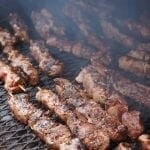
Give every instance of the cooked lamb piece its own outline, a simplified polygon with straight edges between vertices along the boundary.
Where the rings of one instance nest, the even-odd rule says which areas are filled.
[[[111,139],[115,141],[122,139],[124,134],[126,131],[125,127],[121,124],[119,120],[113,118],[96,103],[86,98],[79,94],[84,91],[80,91],[79,88],[69,82],[68,80],[60,78],[57,78],[53,81],[55,81],[56,87],[57,92],[60,97],[66,101],[69,105],[73,106],[76,110],[87,118],[88,122],[93,124],[104,132],[108,134]]]
[[[150,135],[148,134],[142,134],[138,139],[141,144],[142,150],[149,150],[150,148]]]
[[[150,52],[149,51],[137,49],[138,50],[132,50],[126,55],[142,61],[150,62]]]
[[[131,144],[124,142],[120,143],[115,149],[116,150],[132,150],[132,148]]]
[[[28,58],[22,54],[17,50],[15,49],[11,46],[6,46],[3,51],[6,55],[7,53],[8,59],[10,62],[11,66],[15,67],[13,68],[19,67],[21,68],[23,72],[27,75],[28,81],[29,84],[32,85],[36,85],[38,81],[38,73],[36,69],[34,68],[29,59],[30,58]]]
[[[27,26],[23,21],[18,14],[14,13],[10,13],[9,16],[9,18],[10,22],[9,22],[13,29],[15,33],[14,33],[16,37],[23,41],[29,41],[28,31],[28,27]]]
[[[124,124],[125,125],[128,127],[128,135],[131,137],[136,139],[143,131],[143,127],[140,121],[140,113],[136,111],[131,111],[133,112],[125,112],[122,116],[122,121]]]
[[[38,109],[35,107],[30,103],[29,102],[29,98],[27,94],[17,94],[19,95],[15,95],[11,96],[8,102],[10,109],[16,119],[17,119],[23,123],[27,124],[40,138],[52,148],[58,149],[63,145],[71,143],[73,139],[70,137],[72,136],[70,131],[67,126],[61,124],[53,120],[48,116],[45,113],[45,112],[40,109]],[[82,144],[80,142],[78,139],[78,143]],[[80,150],[77,148],[75,148],[75,150]]]
[[[56,76],[62,74],[63,70],[63,63],[53,57],[49,52],[48,47],[47,49],[43,41],[32,41],[31,39],[30,44],[30,51],[32,55],[39,64],[39,66],[43,71],[48,73],[49,76]]]
[[[73,134],[77,137],[90,149],[105,149],[108,147],[109,143],[109,138],[105,133],[98,129],[93,125],[89,123],[88,122],[86,118],[78,112],[69,104],[67,104],[66,100],[61,98],[61,99],[54,93],[50,90],[44,89],[40,89],[36,95],[37,100],[41,102],[47,107],[51,110],[55,111],[55,112],[61,119],[65,121],[68,126]]]
[[[128,71],[135,74],[135,75],[145,77],[150,78],[150,64],[147,62],[142,61],[144,60],[138,60],[129,56],[123,56],[119,58],[119,62],[117,63],[119,63],[119,67],[125,70],[126,71]]]
[[[10,34],[7,30],[0,27],[0,42],[1,46],[5,47],[5,46],[9,45],[13,45],[16,41],[15,37]]]
[[[109,51],[107,50],[111,48],[107,45],[109,44],[106,45],[101,37],[95,34],[95,33],[91,27],[89,25],[90,20],[87,17],[78,7],[74,2],[73,5],[71,1],[70,5],[68,2],[67,4],[64,9],[64,11],[63,9],[65,15],[69,16],[76,24],[79,28],[80,30],[83,34],[88,42],[89,43],[94,46],[100,51],[107,52],[105,51]]]
[[[117,28],[110,22],[103,20],[98,21],[100,22],[101,27],[103,31],[103,33],[108,39],[118,42],[118,43],[123,45],[129,48],[130,48],[134,47],[135,43],[134,39],[133,39],[130,37],[120,32],[118,28]]]
[[[39,13],[39,11],[33,11],[31,15],[32,20],[35,22],[36,22],[36,28],[39,32],[41,36],[47,38],[52,34],[56,34],[60,36],[64,36],[66,33],[65,28],[60,25],[56,19],[56,17],[51,13],[53,12],[51,12],[44,8],[45,9],[41,9]]]
[[[24,87],[24,82],[23,78],[22,78],[14,71],[13,67],[9,66],[3,62],[1,60],[0,62],[0,78],[3,82],[4,80],[5,86],[4,84],[5,89],[9,92],[14,93],[22,91],[21,87]]]

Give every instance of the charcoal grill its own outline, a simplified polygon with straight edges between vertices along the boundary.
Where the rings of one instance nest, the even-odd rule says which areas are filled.
[[[44,150],[48,149],[47,145],[42,142],[28,127],[15,120],[12,116],[9,110],[7,102],[7,98],[8,94],[7,93],[3,87],[3,83],[0,83],[0,150],[35,150]],[[41,38],[40,37],[34,29],[32,25],[32,23],[28,17],[28,16],[34,8],[39,9],[39,6],[44,2],[40,1],[39,0],[39,4],[32,0],[28,0],[27,2],[20,2],[19,4],[17,0],[12,1],[10,0],[1,0],[0,5],[0,25],[5,27],[11,30],[10,26],[9,28],[7,17],[10,12],[16,12],[20,14],[26,21],[30,28],[30,35],[32,38],[37,37]],[[64,62],[65,68],[63,76],[64,77],[72,81],[74,81],[74,79],[83,66],[89,63],[88,60],[78,58],[73,55],[63,52],[59,52],[56,48],[50,47],[49,48],[50,52],[57,58]],[[146,130],[147,133],[150,132],[150,116],[145,116],[149,110],[150,109],[145,108],[140,104],[135,104],[134,100],[129,100],[131,99],[127,98],[128,103],[131,108],[135,108],[141,111],[144,119],[144,123]],[[50,78],[45,74],[41,72],[40,77],[39,86],[44,87],[48,87],[53,88],[53,82],[52,78]],[[35,102],[36,104],[34,97],[35,97],[35,93],[37,89],[32,87],[28,87],[27,90],[33,103]],[[30,56],[31,55],[26,53],[27,51],[28,52],[26,45],[23,44],[25,43],[20,43],[19,42],[18,47],[22,52]],[[116,66],[116,62],[115,62],[117,55],[114,54],[117,53],[119,54],[119,56],[123,54],[125,52],[121,52],[113,51],[112,55],[114,59],[114,63],[111,67],[115,68]],[[58,13],[59,11],[56,4],[52,4],[52,8],[54,9],[55,13]],[[141,82],[147,85],[147,81],[143,80],[139,82]],[[1,53],[0,55],[0,59],[3,59],[4,57]],[[63,4],[62,0],[57,1],[61,4]],[[34,61],[33,63],[36,67],[37,64]],[[134,77],[130,76],[131,79],[134,79]],[[72,36],[71,32],[68,35]],[[47,2],[46,0],[45,3]]]

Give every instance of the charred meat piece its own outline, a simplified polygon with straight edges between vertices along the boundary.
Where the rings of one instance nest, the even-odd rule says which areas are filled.
[[[25,74],[26,74],[28,79],[28,83],[31,85],[36,85],[38,81],[38,73],[36,69],[34,68],[29,59],[29,58],[26,57],[20,53],[11,46],[6,46],[3,51],[6,55],[7,53],[8,59],[11,62],[11,66],[15,67],[13,68],[20,67]]]
[[[14,93],[22,91],[21,87],[24,87],[24,81],[14,70],[11,66],[9,66],[3,62],[1,60],[0,62],[0,78],[3,82],[4,80],[5,85],[4,86],[6,90],[12,93]]]
[[[2,47],[4,47],[8,45],[13,45],[16,41],[15,37],[10,34],[7,30],[0,27],[0,43]]]
[[[78,26],[80,30],[83,34],[88,42],[89,43],[94,46],[100,51],[107,52],[110,47],[106,45],[100,36],[98,37],[93,30],[89,25],[90,20],[88,19],[87,18],[81,10],[82,9],[79,9],[77,5],[73,3],[74,4],[70,3],[71,4],[67,3],[67,5],[66,5],[64,10],[64,14],[70,17],[76,24]]]
[[[62,99],[59,99],[57,95],[50,90],[45,89],[41,89],[36,95],[37,100],[41,102],[51,110],[54,110],[57,115],[66,122],[72,133],[76,136],[90,149],[102,149],[102,150],[107,148],[109,144],[109,139],[107,135],[103,132],[100,130],[99,130],[93,125],[89,123],[88,122],[86,118],[75,110],[75,109],[70,106],[72,105],[67,104],[66,100]]]
[[[116,28],[113,24],[109,22],[104,20],[101,20],[99,21],[102,29],[103,33],[106,37],[107,38],[114,41],[118,42],[118,43],[123,45],[129,48],[132,48],[133,47],[135,43],[134,39],[133,39],[130,37],[120,32],[118,28]]]
[[[150,88],[148,86],[144,85],[141,84],[136,82],[132,82],[132,81],[126,78],[119,73],[117,73],[115,72],[113,76],[113,85],[114,89],[123,95],[124,95],[133,99],[140,103],[142,103],[146,106],[149,107],[150,105]]]
[[[39,66],[44,72],[48,73],[49,76],[55,76],[60,75],[63,71],[63,63],[58,60],[57,60],[54,58],[53,57],[49,52],[49,51],[46,47],[43,41],[32,41],[31,39],[30,44],[30,51],[32,55],[39,64]]]
[[[138,139],[141,144],[142,150],[149,150],[150,148],[150,135],[148,134],[144,134],[142,135],[138,138]]]
[[[135,74],[135,75],[145,77],[150,78],[150,64],[147,62],[141,61],[143,60],[138,60],[129,56],[123,56],[119,58],[119,62],[117,63],[119,63],[119,67],[125,70],[126,71],[128,71]]]
[[[131,111],[133,112],[125,112],[122,116],[122,121],[128,128],[128,135],[131,137],[136,139],[143,131],[143,127],[140,121],[140,113],[136,111]]]
[[[65,30],[58,22],[52,13],[46,9],[41,9],[41,11],[40,12],[36,11],[33,11],[31,15],[32,20],[35,22],[36,22],[36,28],[38,32],[39,30],[39,32],[42,37],[49,38],[50,35],[52,34],[56,34],[60,36],[64,36],[66,31]]]
[[[96,103],[78,94],[84,91],[79,91],[79,88],[69,82],[68,80],[60,78],[57,78],[54,80],[56,84],[56,89],[61,99],[65,99],[66,102],[70,105],[75,107],[76,111],[80,113],[87,118],[88,122],[94,124],[97,128],[102,130],[105,133],[107,133],[111,140],[117,141],[121,140],[124,136],[123,136],[126,131],[126,130],[125,126],[121,124],[119,120],[113,118]]]
[[[15,33],[14,33],[16,37],[23,41],[29,41],[28,30],[27,26],[25,24],[18,14],[14,13],[10,13],[9,16],[10,24],[12,27]]]
[[[12,96],[11,96],[8,102],[10,109],[13,114],[15,118],[23,123],[27,124],[39,137],[52,148],[60,148],[62,144],[67,144],[72,143],[71,133],[69,129],[66,126],[56,122],[46,115],[43,113],[45,112],[40,109],[38,109],[28,102],[29,100],[29,98],[27,94],[20,94]],[[80,141],[77,142],[80,143]],[[78,148],[74,149],[77,150],[77,149]]]
[[[138,50],[132,50],[126,55],[142,61],[150,62],[150,52],[149,52],[145,50],[140,50],[136,49]]]

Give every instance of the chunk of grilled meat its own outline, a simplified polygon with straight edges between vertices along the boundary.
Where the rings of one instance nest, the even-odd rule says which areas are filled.
[[[28,125],[40,138],[42,140],[46,143],[52,148],[58,149],[62,146],[60,145],[72,143],[71,133],[67,126],[64,125],[54,121],[54,120],[49,117],[50,116],[45,115],[45,112],[40,109],[38,109],[35,107],[30,103],[29,102],[29,98],[27,94],[16,94],[18,95],[14,95],[9,98],[8,103],[11,111],[16,119]],[[77,142],[81,145],[80,141]],[[78,150],[78,148],[74,149],[77,150]]]
[[[3,82],[4,80],[5,85],[4,86],[6,90],[12,93],[14,93],[22,91],[23,90],[19,87],[23,86],[22,87],[24,86],[24,82],[22,78],[15,72],[14,71],[12,67],[7,65],[8,64],[3,63],[5,62],[0,61],[0,78]]]
[[[140,121],[140,113],[136,111],[131,111],[133,112],[125,112],[122,116],[122,122],[124,122],[124,123],[128,128],[128,135],[131,137],[136,139],[143,131],[143,127]]]
[[[67,105],[67,98],[66,100],[61,98],[60,100],[57,95],[50,90],[45,89],[41,89],[36,95],[36,98],[51,110],[54,110],[57,115],[63,120],[64,120],[70,129],[72,133],[80,139],[88,148],[89,149],[101,149],[103,150],[107,148],[109,144],[109,139],[107,135],[103,132],[100,130],[99,130],[93,125],[89,123],[88,122],[86,118],[75,110],[69,103]]]
[[[122,123],[118,120],[113,118],[96,103],[80,95],[81,92],[84,92],[78,90],[79,88],[69,82],[68,80],[60,78],[57,78],[53,81],[55,81],[56,87],[57,92],[61,98],[62,99],[63,99],[70,105],[75,107],[76,111],[80,113],[84,116],[85,116],[89,123],[90,123],[94,124],[97,128],[102,130],[105,133],[107,133],[111,140],[118,141],[126,137],[124,135],[126,131],[126,130],[125,126],[121,124]]]
[[[13,29],[15,33],[14,33],[16,37],[23,41],[29,41],[28,30],[27,26],[26,25],[23,21],[19,16],[19,15],[15,13],[11,13],[10,12],[9,17],[10,22],[9,22]]]
[[[30,58],[28,58],[20,53],[20,52],[15,49],[11,46],[6,46],[3,51],[6,55],[7,53],[8,59],[10,62],[12,67],[13,66],[14,68],[19,67],[20,67],[25,74],[26,74],[28,79],[27,82],[31,85],[36,85],[38,81],[38,73],[36,69],[34,68],[29,59]]]
[[[13,45],[16,41],[15,37],[10,34],[7,30],[0,27],[0,43],[2,47],[5,47],[7,45]]]
[[[101,37],[95,34],[95,31],[90,27],[89,22],[92,20],[89,20],[85,14],[81,11],[83,9],[79,9],[77,5],[71,1],[71,3],[67,3],[67,4],[64,9],[64,11],[63,9],[65,15],[69,16],[76,24],[79,28],[80,30],[86,38],[87,42],[94,46],[100,51],[107,52],[105,51],[109,51],[107,50],[111,48],[107,45],[109,44],[106,45]]]
[[[149,63],[142,60],[138,60],[129,56],[123,56],[119,58],[119,62],[117,63],[119,63],[119,67],[125,70],[126,71],[128,71],[135,74],[135,75],[145,77],[150,78],[150,65]],[[142,55],[141,56],[142,58]]]
[[[32,55],[39,64],[39,66],[44,72],[48,73],[49,76],[55,76],[60,75],[63,71],[63,63],[58,60],[54,58],[53,57],[49,52],[49,51],[46,47],[43,41],[32,41],[31,39],[30,44],[30,51]]]
[[[138,49],[136,50],[132,50],[126,55],[142,61],[150,62],[150,52],[149,52],[145,50],[142,50]]]
[[[122,124],[126,126],[126,127],[130,129],[130,120],[127,121],[129,121],[128,124],[124,121],[126,120],[122,120],[123,114],[127,112],[133,117],[134,117],[134,113],[128,111],[128,107],[125,102],[125,100],[121,97],[114,91],[109,91],[109,87],[110,87],[115,83],[112,79],[113,77],[113,71],[109,70],[105,67],[103,65],[100,69],[98,66],[97,70],[94,66],[90,65],[86,67],[79,73],[79,74],[77,78],[76,77],[77,82],[82,83],[87,92],[90,96],[98,101],[104,105],[108,113],[112,116],[119,120],[121,120]],[[140,126],[138,135],[140,135],[141,134],[143,130],[142,129],[141,124],[138,125]],[[130,134],[131,129],[128,134],[131,138],[135,138],[133,134],[131,132]],[[137,123],[140,122],[140,118],[136,117],[138,118],[135,118]],[[115,78],[118,80],[115,82],[120,82],[119,78]],[[102,91],[106,91],[105,93]],[[109,85],[109,86],[107,85],[108,83]],[[115,94],[116,96],[113,95]],[[121,86],[120,87],[121,89]]]
[[[150,51],[150,43],[141,43],[137,45],[137,49],[140,50]]]
[[[134,39],[120,32],[118,28],[115,27],[112,23],[105,20],[101,20],[99,21],[104,35],[109,39],[117,42],[120,44],[121,44],[129,48],[130,48],[134,47],[135,43]]]
[[[33,11],[31,15],[32,20],[35,22],[36,22],[36,28],[38,32],[39,30],[40,35],[43,37],[47,38],[52,34],[56,34],[60,36],[64,36],[66,31],[64,30],[66,29],[59,24],[58,23],[55,18],[53,14],[51,13],[53,12],[51,12],[44,8],[45,9],[41,9],[41,11]]]

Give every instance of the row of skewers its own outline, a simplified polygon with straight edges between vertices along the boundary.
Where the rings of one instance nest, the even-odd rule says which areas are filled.
[[[142,123],[141,124],[140,112],[134,110],[130,110],[125,100],[118,92],[124,95],[126,95],[149,106],[150,102],[149,94],[150,88],[139,83],[132,82],[121,75],[120,73],[107,68],[107,65],[111,63],[111,58],[109,54],[109,50],[110,48],[107,43],[105,44],[102,39],[98,38],[98,42],[96,37],[86,24],[82,24],[82,22],[77,23],[82,26],[79,28],[87,38],[89,43],[92,42],[98,51],[90,48],[80,41],[76,42],[69,42],[66,38],[62,38],[65,34],[64,29],[58,25],[51,14],[47,10],[43,10],[39,13],[32,12],[33,21],[37,30],[49,46],[53,46],[65,51],[70,52],[76,55],[90,60],[91,64],[82,69],[76,79],[77,82],[83,85],[84,91],[79,85],[73,84],[68,80],[61,78],[55,78],[55,92],[49,89],[37,88],[39,89],[36,95],[36,99],[44,105],[50,110],[57,114],[66,124],[62,124],[54,121],[41,109],[36,108],[29,100],[28,94],[24,94],[26,86],[34,86],[38,84],[38,71],[32,64],[29,58],[23,55],[15,48],[15,44],[18,40],[23,41],[29,44],[29,50],[32,56],[37,62],[40,69],[48,74],[49,76],[54,77],[61,75],[63,71],[63,63],[52,56],[46,46],[44,41],[32,40],[28,35],[28,28],[17,14],[10,14],[10,23],[14,31],[14,35],[2,28],[0,30],[0,41],[2,48],[2,52],[5,53],[9,62],[0,61],[0,79],[4,81],[5,89],[9,92],[10,96],[8,103],[11,111],[16,119],[26,124],[44,141],[53,148],[68,149],[107,149],[112,141],[115,142],[121,142],[117,148],[118,149],[128,148],[131,149],[131,145],[122,141],[128,138],[135,139],[139,138],[142,144],[143,148],[148,148],[149,139],[149,135],[141,135],[144,129]],[[48,17],[50,22],[53,22],[51,26],[46,24],[41,21],[38,23],[39,18],[43,18]],[[82,21],[80,18],[75,18],[75,21]],[[146,54],[143,58],[147,60]],[[131,46],[130,41],[127,45]],[[148,74],[144,70],[144,74]],[[54,32],[48,32],[52,30]]]

